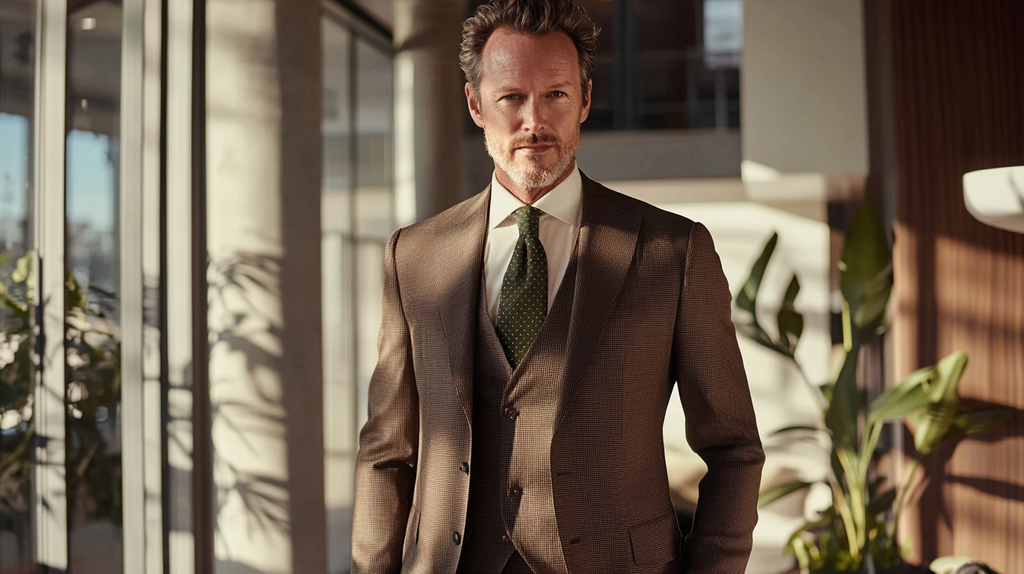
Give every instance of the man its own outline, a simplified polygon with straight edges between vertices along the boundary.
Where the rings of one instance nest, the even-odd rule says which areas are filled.
[[[586,178],[574,164],[580,129],[589,112],[597,28],[571,0],[492,0],[465,23],[461,60],[467,78],[466,95],[472,119],[481,127],[496,169],[489,189],[433,218],[394,233],[387,248],[379,361],[369,387],[369,418],[360,436],[353,535],[353,572],[468,573],[740,573],[748,560],[763,455],[730,314],[730,293],[709,233],[703,226],[609,190]],[[662,433],[664,416],[673,386],[677,386],[687,419],[687,440],[707,464],[691,533],[682,544],[669,494]]]

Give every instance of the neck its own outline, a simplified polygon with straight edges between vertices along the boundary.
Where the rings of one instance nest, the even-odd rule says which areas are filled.
[[[577,167],[574,161],[550,186],[528,189],[522,188],[515,184],[509,176],[499,167],[495,165],[495,175],[498,182],[515,197],[527,205],[531,205],[537,201],[565,180],[572,172]]]

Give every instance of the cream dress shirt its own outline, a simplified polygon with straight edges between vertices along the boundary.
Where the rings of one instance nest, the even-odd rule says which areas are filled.
[[[549,312],[563,279],[573,250],[580,225],[581,213],[582,179],[578,169],[575,165],[568,177],[532,205],[543,212],[539,221],[539,237],[545,251],[548,270],[548,308]],[[484,251],[484,276],[488,310],[492,324],[496,324],[501,286],[519,236],[513,212],[525,205],[498,182],[496,176],[492,175],[488,228]]]

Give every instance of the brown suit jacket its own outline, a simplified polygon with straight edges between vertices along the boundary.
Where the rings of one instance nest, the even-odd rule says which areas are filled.
[[[731,294],[706,227],[610,190],[584,177],[577,275],[564,356],[553,356],[546,378],[562,386],[550,446],[551,487],[559,534],[550,544],[560,544],[570,573],[633,572],[742,573],[749,557],[763,456],[731,315]],[[476,318],[490,194],[488,190],[437,216],[395,232],[387,248],[378,364],[369,385],[369,419],[360,433],[353,532],[353,573],[455,573],[467,514],[472,436],[473,366]],[[685,540],[680,557],[668,486],[662,433],[665,412],[674,385],[678,390],[686,417],[687,441],[709,466],[701,483],[692,532]]]

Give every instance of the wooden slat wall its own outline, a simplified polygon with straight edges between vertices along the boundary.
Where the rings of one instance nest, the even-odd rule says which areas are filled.
[[[1024,236],[987,227],[973,219],[963,206],[962,177],[965,172],[984,168],[1024,164],[1024,0],[892,0],[893,75],[898,176],[898,204],[896,217],[894,355],[897,379],[958,349],[969,351],[971,360],[961,386],[961,396],[997,402],[1024,410]],[[930,458],[925,470],[931,479],[905,524],[919,561],[950,554],[977,557],[1003,574],[1024,573],[1024,416],[1018,414],[1003,431],[960,444],[952,454],[948,450]]]

